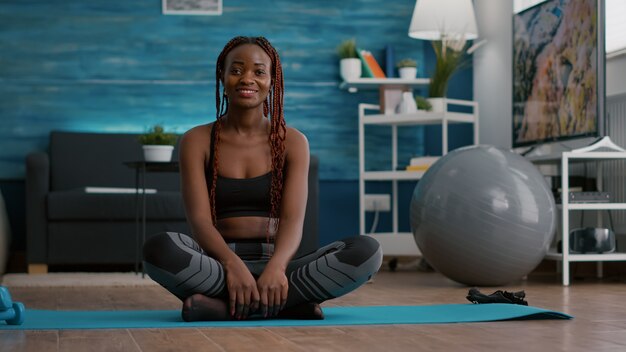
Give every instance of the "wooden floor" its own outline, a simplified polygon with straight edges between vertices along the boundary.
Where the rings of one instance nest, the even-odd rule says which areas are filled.
[[[532,275],[528,279],[502,288],[508,291],[525,289],[530,305],[560,311],[575,316],[574,320],[547,320],[460,324],[266,328],[219,328],[36,331],[0,331],[0,351],[255,351],[503,351],[626,351],[626,286],[623,278],[574,280],[571,287],[562,287],[557,276],[552,274]],[[179,309],[181,304],[163,289],[156,286],[136,288],[15,288],[11,290],[14,300],[23,302],[29,308],[70,310],[85,309]],[[397,272],[383,271],[370,283],[351,294],[324,304],[324,306],[353,305],[396,305],[466,303],[465,296],[469,288],[453,282],[436,273],[420,273],[412,270]],[[481,288],[483,292],[490,293],[500,288]]]

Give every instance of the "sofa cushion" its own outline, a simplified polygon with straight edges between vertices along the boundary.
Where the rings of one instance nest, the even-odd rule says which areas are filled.
[[[141,250],[143,240],[142,235],[138,232],[134,221],[99,222],[89,221],[70,221],[68,222],[52,222],[48,224],[49,238],[46,256],[46,263],[51,264],[118,264],[135,263],[143,258]],[[146,239],[159,232],[168,231],[190,233],[185,221],[174,221],[164,222],[152,221],[146,223]]]
[[[139,201],[139,208],[136,207],[136,194],[87,193],[82,190],[72,190],[70,191],[62,191],[50,192],[47,197],[47,206],[48,218],[53,221],[66,220],[134,220],[138,210],[141,211],[141,196],[137,197]],[[181,193],[177,192],[158,191],[154,194],[146,194],[146,219],[163,221],[170,220],[185,220],[185,215]]]
[[[50,187],[52,191],[76,189],[89,186],[110,187],[135,187],[135,171],[124,164],[124,162],[143,160],[143,153],[138,138],[139,134],[69,132],[53,131],[50,136]],[[180,189],[178,173],[152,173],[146,174],[146,187],[169,191],[176,191]],[[177,150],[174,149],[173,159],[177,161]]]

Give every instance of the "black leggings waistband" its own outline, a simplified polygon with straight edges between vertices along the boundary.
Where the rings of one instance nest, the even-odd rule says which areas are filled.
[[[233,242],[226,243],[232,251],[243,260],[269,260],[274,252],[274,243],[261,242],[257,241],[239,241]]]
[[[264,238],[260,238],[240,239],[235,239],[231,240],[225,239],[226,243],[272,243],[272,245],[275,241],[275,237],[271,237],[269,238],[269,242],[267,238],[263,237]]]

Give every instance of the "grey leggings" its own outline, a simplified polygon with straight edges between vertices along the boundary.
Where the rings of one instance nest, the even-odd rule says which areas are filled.
[[[285,308],[307,302],[322,302],[329,299],[341,296],[354,290],[370,279],[380,268],[382,260],[382,251],[378,242],[373,238],[366,236],[358,236],[329,244],[316,251],[293,260],[288,265],[286,273],[289,283],[288,297]],[[208,256],[192,238],[184,234],[171,232],[165,232],[153,236],[144,244],[144,268],[151,278],[182,300],[198,292],[207,296],[226,299],[228,295],[224,269],[218,261]],[[268,262],[272,244],[243,242],[229,245],[242,259],[254,277],[258,278]]]

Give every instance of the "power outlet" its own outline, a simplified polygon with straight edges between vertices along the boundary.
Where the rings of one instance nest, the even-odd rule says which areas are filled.
[[[390,194],[366,194],[364,197],[364,203],[365,211],[390,211]]]

